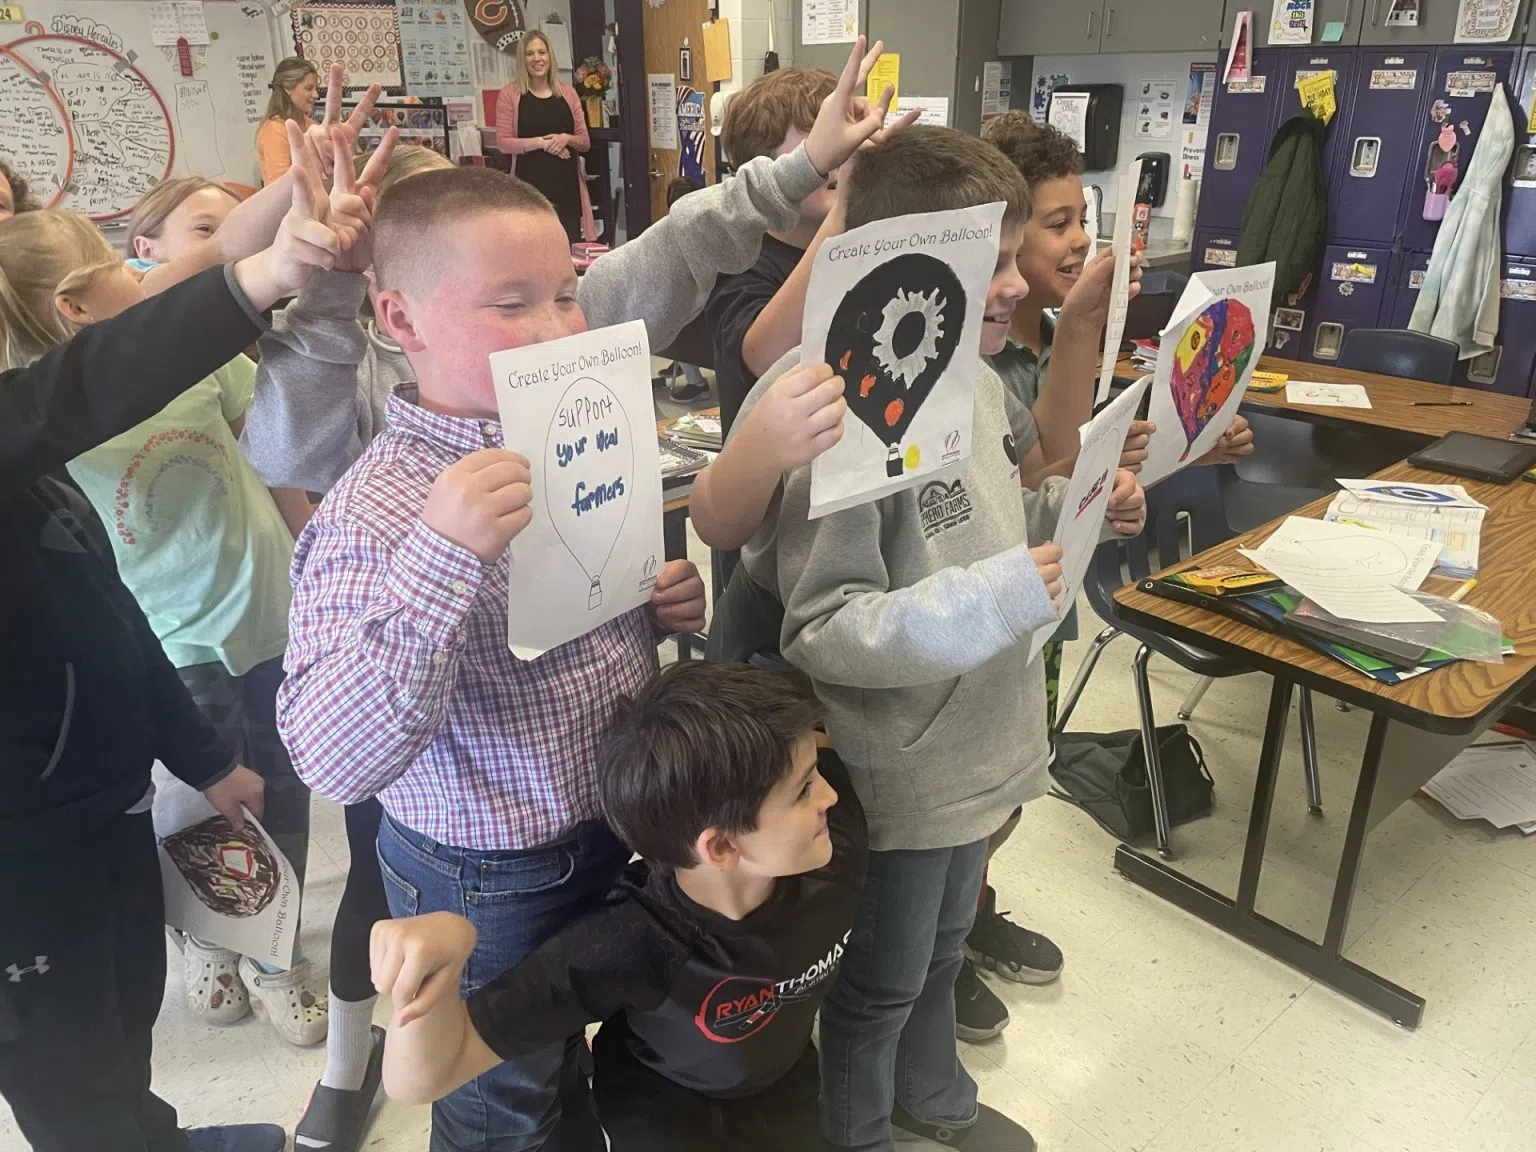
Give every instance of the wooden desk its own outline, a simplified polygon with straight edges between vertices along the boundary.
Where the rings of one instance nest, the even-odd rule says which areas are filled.
[[[664,555],[666,560],[687,559],[687,523],[691,499],[687,494],[668,500],[664,493],[663,514],[664,544]],[[702,652],[705,639],[702,635],[687,636],[680,634],[676,637],[679,659],[690,659],[694,646]],[[658,437],[665,438],[677,417],[658,418],[655,423]],[[719,417],[719,407],[700,410],[700,414]],[[721,589],[717,586],[714,590],[714,601],[718,601]]]
[[[1290,405],[1283,390],[1272,393],[1247,392],[1242,407],[1314,423],[1351,427],[1368,426],[1388,429],[1421,438],[1427,443],[1455,430],[1503,438],[1523,423],[1531,407],[1529,400],[1484,391],[1429,383],[1265,356],[1259,361],[1261,370],[1284,373],[1294,380],[1364,385],[1373,406],[1369,409]],[[1123,357],[1116,363],[1116,375],[1132,380],[1140,376],[1129,357]],[[1467,401],[1469,406],[1414,406],[1415,401]]]
[[[1496,665],[1461,661],[1394,686],[1383,685],[1299,643],[1197,608],[1124,587],[1114,597],[1126,620],[1212,652],[1236,656],[1274,677],[1237,897],[1229,898],[1123,843],[1116,851],[1116,869],[1132,881],[1411,1028],[1420,1023],[1424,999],[1341,957],[1365,835],[1493,723],[1509,703],[1536,683],[1536,599],[1531,590],[1536,573],[1536,486],[1518,481],[1506,487],[1465,481],[1468,491],[1489,507],[1482,531],[1479,582],[1466,601],[1498,617],[1517,652]],[[1254,909],[1293,686],[1301,685],[1370,710],[1372,718],[1322,943],[1313,942],[1257,913]],[[1266,526],[1198,555],[1193,565],[1248,564],[1235,549],[1260,543],[1275,526]],[[1444,482],[1453,478],[1397,465],[1376,474],[1380,479]],[[1425,587],[1444,594],[1454,590],[1454,582],[1435,578]],[[1299,514],[1320,516],[1327,500],[1309,506]]]

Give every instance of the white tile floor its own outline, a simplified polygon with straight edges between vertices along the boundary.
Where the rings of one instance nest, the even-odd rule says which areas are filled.
[[[1352,922],[1350,956],[1428,998],[1423,1026],[1410,1033],[1152,897],[1113,873],[1111,839],[1068,805],[1044,799],[1027,809],[1019,831],[993,866],[1002,906],[1061,944],[1068,964],[1060,982],[1044,989],[996,983],[1014,1018],[1003,1038],[963,1052],[987,1099],[1029,1127],[1049,1152],[1522,1152],[1536,1145],[1536,841],[1458,823],[1427,801],[1411,800],[1371,835]],[[157,1036],[156,1086],[192,1124],[273,1120],[291,1128],[323,1063],[323,1051],[290,1049],[259,1019],[222,1032],[188,1021],[181,1009],[181,979],[174,965]],[[1307,814],[1297,742],[1287,751],[1259,908],[1299,932],[1320,936],[1368,719],[1317,703],[1326,816]],[[1212,817],[1176,830],[1179,864],[1210,885],[1234,891],[1269,683],[1257,675],[1213,685],[1193,723],[1217,782],[1217,808]],[[330,915],[343,887],[346,852],[340,810],[317,801],[304,948],[323,963]],[[1110,648],[1079,708],[1073,727],[1108,732],[1134,725],[1127,640]],[[426,1149],[429,1111],[386,1102],[366,1146],[372,1152]],[[1153,663],[1159,717],[1169,722],[1191,679],[1170,665]],[[24,1148],[6,1113],[0,1112],[0,1151]],[[1068,648],[1068,680],[1086,644]],[[1084,635],[1097,629],[1084,604]]]

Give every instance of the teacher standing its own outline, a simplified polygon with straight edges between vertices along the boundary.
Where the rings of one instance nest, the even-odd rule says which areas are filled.
[[[290,57],[279,61],[269,85],[271,93],[265,116],[256,138],[263,185],[271,184],[287,173],[291,161],[285,126],[287,120],[294,120],[302,130],[311,125],[311,114],[319,89],[319,76],[315,65],[302,57]]]
[[[537,188],[554,206],[571,242],[596,239],[596,227],[579,157],[590,149],[590,139],[575,88],[558,80],[558,64],[548,40],[541,32],[533,31],[524,35],[518,60],[518,79],[501,90],[497,104],[497,147],[513,159],[514,175]]]

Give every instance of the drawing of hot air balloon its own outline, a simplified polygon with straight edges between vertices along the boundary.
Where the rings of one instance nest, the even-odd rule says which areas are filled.
[[[567,552],[589,581],[588,611],[600,608],[603,600],[602,574],[614,550],[628,514],[634,471],[634,450],[631,429],[626,410],[610,387],[595,379],[581,378],[571,384],[559,401],[550,426],[540,488],[548,517]]]
[[[908,253],[882,264],[865,275],[846,293],[829,326],[824,356],[846,383],[845,397],[852,412],[887,446],[887,475],[898,478],[906,465],[900,442],[925,401],[953,358],[965,321],[965,290],[947,264],[924,253]]]
[[[1194,442],[1230,396],[1254,355],[1255,333],[1252,314],[1246,304],[1234,297],[1216,301],[1199,314],[1187,327],[1175,346],[1171,383],[1174,401],[1186,438],[1186,446],[1179,461],[1187,459]]]

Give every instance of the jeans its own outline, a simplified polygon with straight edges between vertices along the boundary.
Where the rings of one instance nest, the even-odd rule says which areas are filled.
[[[822,1132],[833,1145],[868,1152],[893,1152],[891,1113],[897,1100],[918,1121],[962,1127],[973,1123],[977,1114],[977,1086],[959,1060],[955,1032],[954,984],[962,963],[962,946],[973,924],[986,858],[987,840],[955,848],[919,851],[879,851],[870,853],[869,871],[840,975],[821,1010]]]
[[[378,852],[391,912],[396,918],[446,910],[469,918],[479,935],[462,977],[461,994],[467,997],[521,961],[532,949],[571,920],[600,906],[630,855],[601,821],[582,823],[566,841],[523,851],[482,852],[442,845],[406,827],[386,814],[379,831]],[[604,1152],[605,1144],[590,1091],[578,1065],[583,1038],[580,1034],[517,1061],[505,1063],[433,1105],[431,1152]]]

